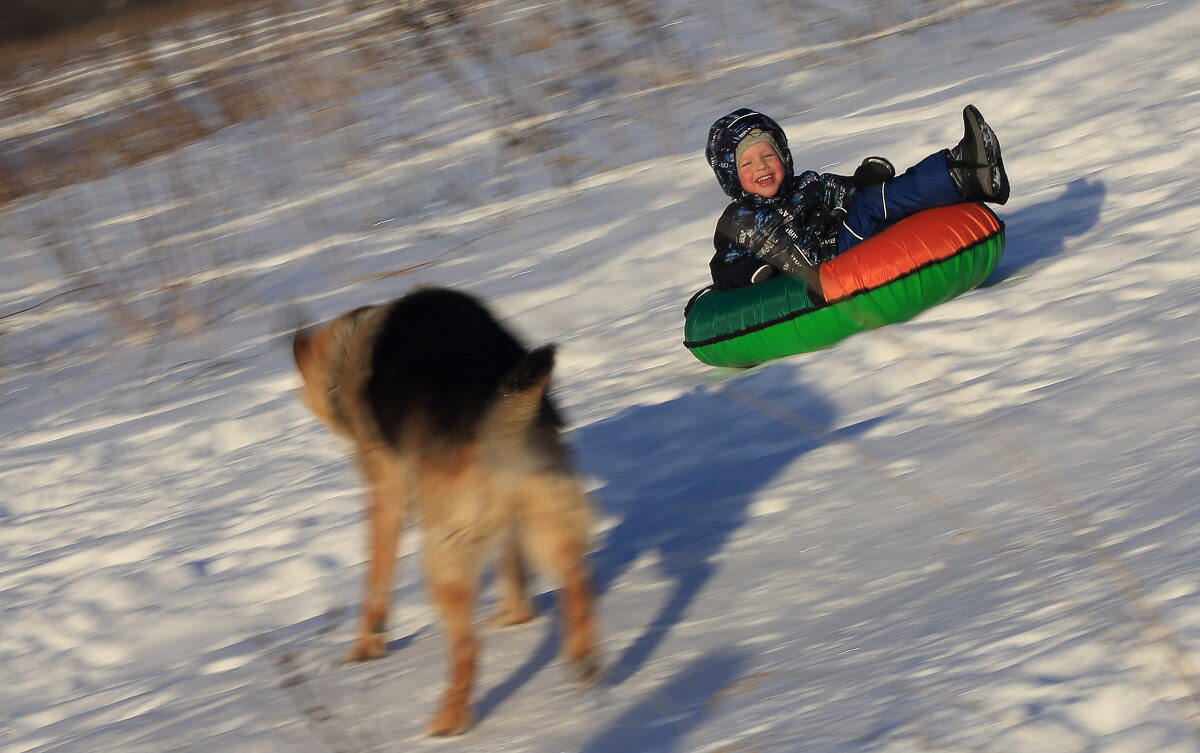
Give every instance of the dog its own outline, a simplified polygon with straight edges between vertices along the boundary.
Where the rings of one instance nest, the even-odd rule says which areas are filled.
[[[527,592],[527,561],[558,580],[564,656],[579,682],[592,683],[599,673],[591,576],[586,560],[592,513],[560,436],[561,420],[547,392],[556,353],[553,344],[527,351],[475,298],[444,288],[423,288],[385,304],[360,307],[313,331],[298,331],[293,338],[294,358],[302,379],[301,399],[322,422],[352,443],[357,466],[365,481],[368,565],[357,633],[345,661],[373,660],[386,654],[386,626],[398,538],[411,507],[419,519],[426,587],[438,609],[448,647],[449,683],[426,732],[437,737],[462,733],[471,725],[470,703],[478,646],[471,622],[480,573],[490,553],[498,556],[496,582],[500,592],[492,624],[513,625],[530,621],[535,616]]]

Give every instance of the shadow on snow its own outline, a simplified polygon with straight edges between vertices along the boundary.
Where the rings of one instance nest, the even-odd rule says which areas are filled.
[[[639,636],[608,660],[603,685],[614,688],[637,673],[652,658],[720,567],[716,560],[737,530],[749,519],[748,507],[758,492],[800,457],[820,445],[820,441],[705,388],[698,388],[664,404],[634,406],[609,419],[582,428],[573,436],[582,471],[608,483],[593,495],[604,516],[618,519],[603,535],[592,561],[601,619],[606,606],[621,598],[615,586],[637,561],[651,562],[670,589],[657,613],[648,616]],[[481,721],[530,678],[554,660],[558,647],[557,625],[547,622],[541,644],[518,670],[480,698],[475,710]],[[824,430],[831,430],[835,419],[831,405],[792,383],[764,390],[768,380],[756,380],[756,390],[781,407],[801,414]],[[859,433],[867,427],[862,424],[839,432]],[[706,685],[694,692],[713,692],[721,686]],[[549,606],[543,594],[539,607]],[[630,714],[650,713],[636,708]]]
[[[1011,215],[1004,215],[1000,207],[998,213],[1006,224],[1006,238],[1005,251],[996,268],[981,286],[987,288],[1028,275],[1041,263],[1063,253],[1066,249],[1067,239],[1084,234],[1097,224],[1107,191],[1105,185],[1100,181],[1081,178],[1069,182],[1061,195],[1052,201],[1031,205]]]
[[[580,748],[580,753],[611,753],[615,751],[658,751],[665,753],[682,749],[685,735],[710,717],[714,704],[724,690],[750,670],[750,658],[737,650],[707,651],[657,688],[647,693],[597,735]]]

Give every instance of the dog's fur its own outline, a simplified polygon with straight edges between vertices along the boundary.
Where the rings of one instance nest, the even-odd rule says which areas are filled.
[[[475,672],[477,642],[472,630],[472,610],[479,574],[490,549],[500,554],[496,580],[501,592],[493,623],[518,625],[534,617],[526,589],[525,558],[559,579],[565,656],[580,681],[592,681],[598,672],[590,575],[585,561],[591,511],[559,436],[560,420],[546,393],[553,364],[553,345],[527,352],[474,298],[449,290],[429,287],[383,305],[363,307],[343,315],[314,332],[299,332],[293,341],[295,359],[303,379],[302,400],[330,428],[351,441],[367,486],[368,566],[360,622],[346,661],[373,659],[386,653],[385,630],[398,537],[411,499],[420,521],[427,588],[439,610],[448,643],[449,685],[427,731],[433,735],[459,734],[470,725],[469,700]]]

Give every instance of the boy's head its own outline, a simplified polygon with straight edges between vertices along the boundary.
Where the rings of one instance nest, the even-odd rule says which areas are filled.
[[[747,193],[769,198],[777,193],[785,176],[784,164],[778,147],[769,133],[760,129],[754,129],[746,134],[737,144],[735,150],[735,161],[740,188]]]
[[[767,116],[744,107],[719,119],[711,126],[706,152],[706,156],[724,192],[735,200],[768,199],[777,196],[792,176],[792,162],[785,135],[777,123]]]

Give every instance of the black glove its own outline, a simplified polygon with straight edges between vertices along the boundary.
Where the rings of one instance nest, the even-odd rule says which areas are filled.
[[[885,182],[895,176],[895,170],[893,166],[887,159],[880,157],[867,157],[854,172],[853,178],[856,189],[861,190],[867,187]]]

